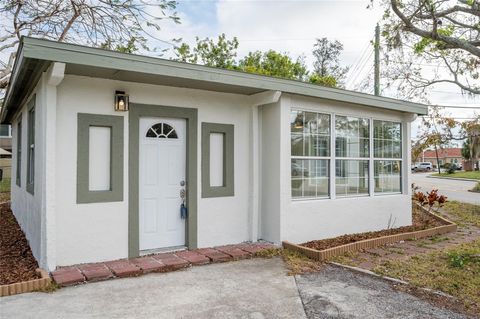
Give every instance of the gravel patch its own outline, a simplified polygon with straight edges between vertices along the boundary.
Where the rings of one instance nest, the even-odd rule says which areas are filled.
[[[435,306],[424,300],[402,291],[397,290],[392,284],[382,279],[340,268],[327,265],[321,272],[295,276],[301,298],[307,315],[308,319],[367,318],[380,318],[417,319],[424,318],[451,319],[472,318],[455,312]]]

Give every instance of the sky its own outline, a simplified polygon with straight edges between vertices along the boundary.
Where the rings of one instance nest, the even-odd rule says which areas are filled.
[[[239,41],[238,57],[242,57],[250,51],[271,49],[289,53],[293,58],[304,55],[307,65],[311,68],[313,63],[311,52],[316,38],[326,37],[330,40],[338,40],[343,43],[344,49],[341,59],[342,64],[351,68],[346,81],[346,89],[355,89],[373,70],[373,50],[371,45],[374,35],[375,26],[381,19],[383,11],[376,0],[373,9],[366,9],[371,0],[312,0],[308,1],[288,0],[180,0],[177,9],[182,24],[165,23],[158,34],[159,38],[166,40],[180,38],[190,44],[195,44],[195,36],[215,38],[223,32],[228,38],[237,37]],[[445,109],[443,113],[462,118],[471,118],[476,112],[480,114],[480,97],[474,98],[464,94],[453,85],[444,85],[433,88],[429,98],[432,104],[462,106],[471,107],[467,109]],[[417,135],[420,119],[412,125],[412,136]],[[161,44],[165,49],[169,44]],[[167,52],[166,58],[172,54]]]
[[[381,21],[383,10],[379,5],[382,0],[374,0],[373,8],[366,9],[372,0],[197,0],[178,0],[177,12],[181,23],[176,24],[167,19],[160,22],[161,30],[154,32],[156,40],[152,39],[151,47],[168,50],[161,56],[170,59],[173,55],[173,39],[180,39],[184,42],[194,45],[195,37],[204,38],[215,38],[224,32],[229,39],[237,37],[239,41],[238,58],[245,56],[248,52],[258,50],[265,51],[271,49],[288,54],[294,58],[303,56],[310,70],[313,65],[312,49],[316,38],[326,37],[331,41],[338,40],[345,46],[341,58],[341,65],[351,67],[345,82],[346,89],[355,90],[373,72],[373,47],[371,43],[374,37],[374,30],[377,22]],[[432,89],[428,98],[432,104],[464,106],[469,109],[445,109],[442,113],[461,118],[472,118],[476,112],[480,115],[480,96],[475,98],[464,94],[454,85],[442,85]],[[420,122],[419,118],[412,126],[412,136],[416,136]],[[392,94],[385,90],[381,93],[387,96]],[[369,93],[373,92],[373,87],[369,87]],[[153,52],[139,52],[151,55]]]

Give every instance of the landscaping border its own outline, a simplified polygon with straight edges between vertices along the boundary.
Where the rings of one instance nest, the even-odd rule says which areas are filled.
[[[283,247],[299,252],[314,260],[320,261],[324,261],[330,258],[341,255],[345,253],[359,251],[365,249],[370,249],[387,244],[394,243],[411,239],[418,239],[457,231],[457,225],[454,223],[442,217],[432,213],[419,204],[415,204],[421,209],[432,217],[445,224],[445,225],[423,230],[373,238],[359,241],[343,245],[322,250],[318,250],[291,243],[287,241],[282,242]]]
[[[0,297],[18,294],[31,292],[41,290],[46,288],[50,285],[52,281],[47,271],[39,268],[35,271],[40,274],[41,278],[10,284],[4,285],[0,285]]]

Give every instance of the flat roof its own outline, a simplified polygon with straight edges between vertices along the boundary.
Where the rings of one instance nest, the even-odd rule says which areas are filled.
[[[102,49],[27,37],[23,37],[18,48],[14,67],[0,116],[2,123],[9,123],[19,106],[34,88],[42,73],[54,62],[61,62],[66,64],[65,74],[70,74],[133,82],[199,89],[213,91],[249,95],[272,90],[301,95],[379,108],[423,115],[427,114],[428,109],[427,105],[351,91],[343,89],[326,87],[304,82],[211,67],[175,61],[159,58],[111,51]]]

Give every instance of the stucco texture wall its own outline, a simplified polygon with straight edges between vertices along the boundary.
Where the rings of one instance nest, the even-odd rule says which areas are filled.
[[[379,230],[389,227],[397,227],[411,224],[411,212],[409,155],[410,125],[403,113],[390,111],[367,107],[356,106],[337,102],[291,95],[282,95],[280,128],[282,145],[278,159],[280,167],[280,174],[281,186],[280,190],[281,240],[286,240],[297,243],[318,239],[328,238],[350,233]],[[291,171],[290,122],[290,113],[291,109],[297,109],[330,114],[345,115],[375,119],[402,122],[403,153],[402,158],[402,194],[373,195],[362,197],[337,198],[310,200],[292,200],[291,191]],[[335,175],[334,164],[331,160],[330,171],[331,176]]]
[[[12,196],[11,208],[29,243],[33,254],[41,267],[46,267],[45,254],[45,218],[42,208],[42,195],[44,187],[44,182],[42,174],[44,164],[43,163],[44,137],[40,130],[36,135],[35,146],[36,155],[35,158],[35,179],[34,194],[27,192],[26,188],[27,176],[28,136],[27,132],[28,124],[28,104],[34,97],[35,101],[35,128],[43,127],[44,119],[41,115],[44,107],[45,89],[43,76],[36,87],[21,108],[12,122],[12,163],[11,186],[11,198]],[[22,145],[21,155],[20,186],[16,184],[17,174],[17,142],[19,134],[21,134]],[[22,125],[22,131],[18,132],[18,123],[21,119]]]
[[[248,200],[249,143],[249,107],[245,96],[179,88],[166,87],[67,75],[58,88],[56,152],[57,156],[56,187],[56,229],[57,265],[62,265],[115,259],[127,257],[128,253],[128,126],[128,112],[115,112],[113,108],[113,97],[116,90],[126,91],[130,96],[131,103],[198,108],[198,194],[198,247],[204,247],[242,242],[248,239]],[[77,116],[79,112],[83,113],[106,114],[124,116],[124,200],[119,202],[76,204]],[[201,156],[201,122],[209,122],[231,124],[235,124],[235,195],[230,197],[209,198],[201,199]]]

